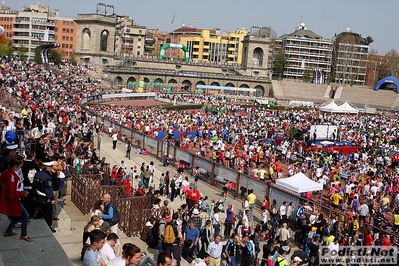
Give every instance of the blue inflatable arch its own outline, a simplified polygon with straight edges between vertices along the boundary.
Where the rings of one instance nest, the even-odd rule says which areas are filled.
[[[374,88],[374,90],[378,90],[381,86],[388,84],[394,84],[396,88],[396,93],[399,93],[399,79],[393,76],[389,76],[382,79],[378,82]]]

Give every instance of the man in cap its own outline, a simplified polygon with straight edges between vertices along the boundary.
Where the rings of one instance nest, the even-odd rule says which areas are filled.
[[[57,231],[52,228],[52,214],[53,210],[52,205],[56,204],[53,192],[53,186],[52,179],[50,175],[53,168],[54,161],[46,162],[37,164],[41,170],[35,174],[34,180],[32,186],[32,190],[34,191],[35,195],[38,212],[35,218],[43,218],[53,233]]]

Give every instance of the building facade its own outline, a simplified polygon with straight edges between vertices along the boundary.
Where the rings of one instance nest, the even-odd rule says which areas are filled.
[[[76,45],[76,23],[74,20],[74,18],[62,17],[59,16],[59,12],[57,9],[55,12],[55,16],[54,20],[55,24],[54,31],[54,42],[60,43],[60,48],[62,52],[63,59],[72,59],[74,56]]]
[[[365,85],[366,81],[368,59],[369,41],[358,34],[354,32],[353,34],[349,27],[346,32],[343,32],[335,36],[333,56],[332,73],[336,83],[354,85]]]
[[[279,39],[276,40],[276,46],[280,48],[288,57],[288,66],[284,72],[283,78],[292,79],[302,79],[306,70],[308,70],[313,83],[325,83],[326,79],[330,72],[332,63],[333,41],[326,39],[310,30],[306,28],[305,23],[301,23],[297,30],[289,34],[282,35]]]
[[[145,48],[146,34],[146,27],[142,26],[135,25],[133,19],[126,17],[117,17],[117,24],[115,28],[115,52],[117,56],[127,57],[132,56],[139,56],[144,55]]]
[[[81,63],[89,64],[95,66],[102,66],[115,63],[115,43],[117,20],[116,16],[113,15],[109,16],[98,14],[79,14],[75,22],[77,23],[76,38],[76,60]]]
[[[239,65],[242,63],[242,58],[243,42],[244,38],[248,33],[246,29],[238,30],[238,28],[235,32],[231,33],[224,32],[220,34],[218,30],[202,30],[200,35],[196,36],[180,36],[180,43],[186,46],[189,52],[191,61],[205,61],[217,63],[225,63]],[[180,58],[184,57],[180,54]]]
[[[16,49],[25,49],[27,57],[33,59],[36,47],[42,44],[56,42],[60,43],[60,49],[62,49],[64,59],[68,59],[74,51],[76,41],[75,37],[76,31],[76,24],[72,18],[60,17],[59,15],[59,11],[50,12],[48,5],[38,4],[32,4],[28,7],[24,7],[21,11],[11,9],[3,3],[0,7],[0,25],[4,27],[6,36],[9,40],[12,40]]]

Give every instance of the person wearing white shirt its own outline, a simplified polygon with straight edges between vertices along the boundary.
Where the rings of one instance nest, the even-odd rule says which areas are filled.
[[[112,147],[114,151],[116,148],[118,137],[118,133],[115,131],[111,137],[113,142],[113,146]]]
[[[119,243],[119,245],[117,245],[119,237],[114,233],[109,233],[106,239],[106,241],[104,245],[99,251],[100,257],[107,263],[116,257],[120,256],[121,247]]]
[[[210,261],[208,265],[211,266],[220,266],[221,264],[221,256],[223,249],[223,243],[219,242],[221,241],[221,236],[219,235],[215,237],[215,240],[210,243],[207,249],[207,253],[210,255]]]

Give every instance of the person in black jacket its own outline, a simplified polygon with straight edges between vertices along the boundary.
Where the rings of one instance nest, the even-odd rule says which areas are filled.
[[[264,244],[262,249],[263,251],[261,266],[265,266],[267,264],[267,260],[270,254],[273,249],[273,241],[272,239],[268,239],[267,244]]]
[[[55,161],[47,162],[42,163],[38,162],[38,165],[41,170],[35,174],[34,180],[33,182],[32,189],[35,193],[36,202],[38,210],[37,214],[35,218],[39,219],[43,218],[53,233],[57,231],[52,228],[52,212],[53,210],[52,205],[56,204],[53,192],[53,188],[52,179],[50,175],[54,162]]]
[[[302,261],[298,264],[301,265],[303,265],[308,263],[309,261],[309,257],[305,251],[304,250],[304,244],[300,244],[299,247],[299,249],[295,251],[294,252],[291,257],[292,262],[293,261],[295,257],[299,257]]]
[[[35,210],[36,208],[36,204],[34,200],[34,194],[32,190],[32,187],[35,174],[41,170],[35,161],[35,156],[34,152],[26,152],[26,159],[21,167],[24,179],[23,181],[24,185],[24,190],[28,191],[29,192],[27,196],[28,197],[23,198],[23,204],[27,211],[29,215],[29,219],[34,217]]]

